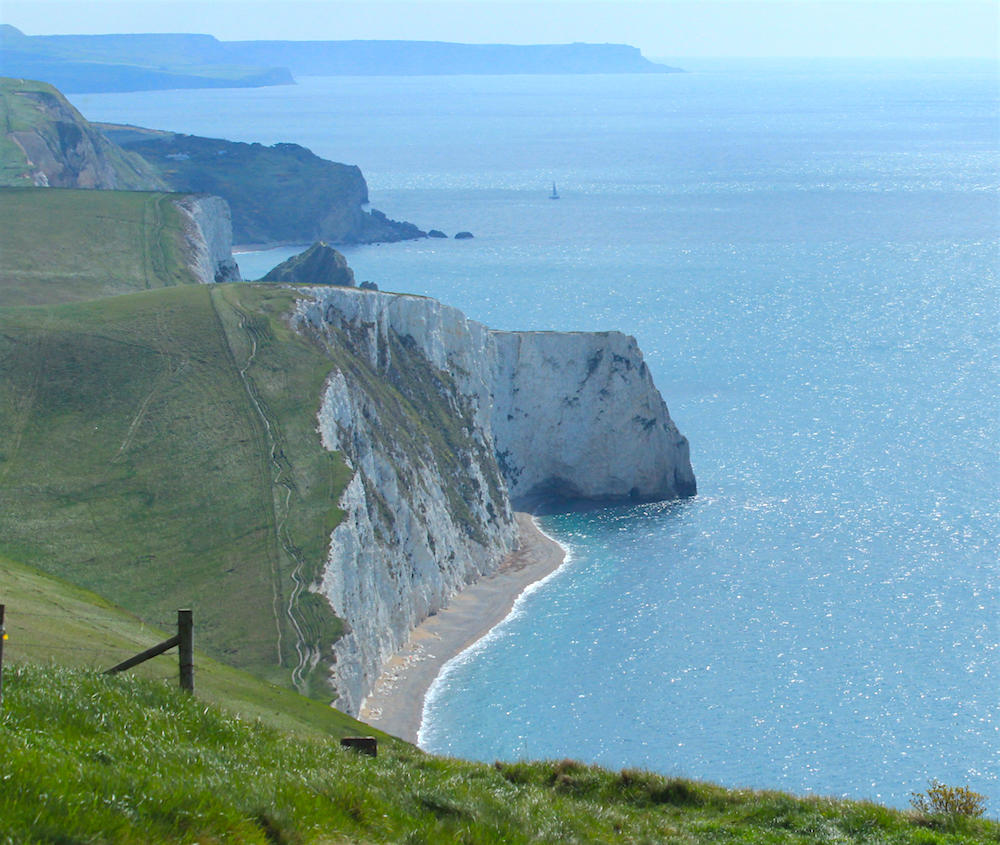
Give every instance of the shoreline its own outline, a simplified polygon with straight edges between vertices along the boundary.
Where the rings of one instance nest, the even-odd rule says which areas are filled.
[[[470,585],[454,596],[446,607],[423,621],[413,630],[405,646],[387,661],[380,676],[362,705],[359,718],[371,726],[416,744],[421,724],[426,695],[446,663],[472,646],[509,615],[519,597],[527,587],[555,572],[565,560],[567,550],[540,530],[529,513],[515,513],[519,529],[519,545],[504,560],[495,572]]]
[[[231,246],[231,251],[234,256],[244,254],[248,254],[286,247],[300,247],[304,250],[309,248],[310,244],[305,244],[295,241],[274,241],[261,244],[235,244]]]

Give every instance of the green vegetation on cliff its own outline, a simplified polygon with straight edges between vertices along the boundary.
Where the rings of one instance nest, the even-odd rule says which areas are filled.
[[[146,159],[172,191],[214,194],[228,201],[232,214],[234,243],[243,244],[278,242],[303,243],[324,240],[336,243],[362,243],[423,237],[424,233],[412,224],[389,220],[383,214],[366,212],[362,206],[368,202],[368,187],[358,167],[324,160],[302,146],[285,142],[269,146],[98,123],[109,139]]]
[[[89,124],[58,90],[49,84],[28,79],[0,78],[0,185],[158,190],[166,187],[152,166],[138,155],[122,150]]]
[[[354,274],[343,255],[324,242],[317,242],[303,252],[291,257],[270,270],[261,281],[273,283],[327,285],[353,287],[355,283]]]

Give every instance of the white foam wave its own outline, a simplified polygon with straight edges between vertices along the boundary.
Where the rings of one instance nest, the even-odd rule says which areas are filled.
[[[428,733],[427,715],[430,708],[444,693],[447,678],[461,667],[469,662],[504,634],[504,629],[524,614],[524,604],[528,597],[541,588],[566,568],[573,561],[574,556],[571,548],[542,529],[536,518],[532,516],[532,521],[539,533],[563,549],[564,555],[562,562],[556,569],[540,579],[526,586],[515,600],[510,611],[501,621],[468,647],[447,661],[441,668],[425,694],[417,736],[417,746],[424,749]]]

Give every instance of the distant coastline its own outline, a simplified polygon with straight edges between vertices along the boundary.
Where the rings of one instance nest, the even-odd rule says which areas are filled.
[[[210,35],[143,33],[123,35],[27,35],[9,24],[0,25],[0,75],[48,81],[66,93],[113,92],[193,88],[258,87],[295,84],[295,76],[419,76],[452,75],[677,73],[682,69],[647,60],[636,47],[624,44],[475,44],[429,41],[373,40],[331,41],[221,41]]]

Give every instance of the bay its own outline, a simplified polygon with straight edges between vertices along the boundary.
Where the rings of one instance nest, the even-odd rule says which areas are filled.
[[[393,290],[434,296],[499,329],[622,330],[636,336],[675,420],[690,440],[700,495],[684,502],[547,517],[542,525],[572,551],[564,570],[522,600],[515,615],[447,669],[426,708],[422,742],[432,751],[488,760],[570,756],[618,767],[638,765],[727,784],[876,799],[899,806],[933,777],[987,794],[992,816],[1000,810],[1000,605],[998,593],[1000,391],[997,77],[986,63],[689,62],[689,74],[664,76],[359,78],[305,79],[297,86],[265,89],[74,96],[86,117],[250,141],[302,143],[324,157],[361,165],[375,206],[396,218],[476,237],[344,249],[357,276]],[[292,249],[240,258],[246,277],[257,277]],[[554,180],[562,199],[547,199]]]

